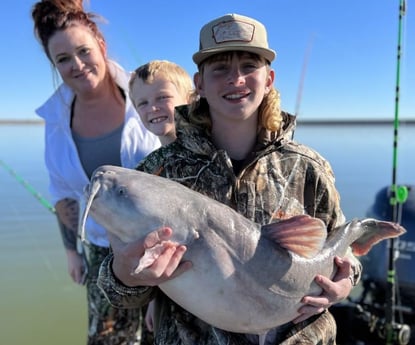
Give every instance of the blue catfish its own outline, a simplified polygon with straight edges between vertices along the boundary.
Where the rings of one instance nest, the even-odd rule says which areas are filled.
[[[334,256],[343,257],[350,245],[356,255],[365,255],[374,244],[384,239],[401,235],[405,230],[397,224],[373,219],[353,220],[333,230],[328,236],[324,223],[320,220],[306,215],[302,215],[263,226],[249,220],[231,208],[169,179],[129,169],[112,166],[102,166],[96,170],[86,191],[87,202],[81,223],[83,229],[88,213],[108,230],[126,243],[144,238],[148,233],[166,225],[173,230],[172,240],[188,246],[184,258],[192,262],[192,268],[179,276],[160,285],[160,289],[175,302],[199,318],[216,327],[232,332],[262,334],[297,317],[302,297],[306,295],[318,295],[323,291],[313,280],[318,273],[332,278],[335,273]],[[151,265],[157,254],[157,248],[152,248],[142,258],[134,274]]]

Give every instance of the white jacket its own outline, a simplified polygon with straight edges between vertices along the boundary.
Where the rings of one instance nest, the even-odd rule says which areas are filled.
[[[66,84],[62,84],[55,92],[43,105],[36,109],[36,113],[45,120],[45,161],[49,176],[49,190],[54,206],[60,199],[71,198],[79,201],[80,205],[84,205],[83,191],[89,180],[82,166],[70,129],[71,104],[75,95]],[[144,127],[128,96],[128,88],[129,74],[114,62],[110,62],[110,72],[113,76],[118,86],[124,90],[126,97],[125,122],[121,140],[121,147],[120,152],[122,167],[132,168],[149,153],[160,146],[159,139]],[[89,217],[86,224],[86,234],[88,241],[98,246],[109,247],[106,230]]]

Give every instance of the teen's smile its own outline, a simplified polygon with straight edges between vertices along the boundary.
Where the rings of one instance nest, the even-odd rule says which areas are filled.
[[[233,92],[235,93],[230,93],[223,96],[226,100],[233,101],[240,100],[249,96],[250,94],[250,92]]]

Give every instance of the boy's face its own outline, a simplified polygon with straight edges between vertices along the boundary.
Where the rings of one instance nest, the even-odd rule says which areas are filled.
[[[137,77],[131,87],[131,95],[132,101],[143,122],[144,126],[153,133],[158,136],[175,136],[174,111],[174,107],[188,103],[186,96],[181,94],[173,83],[160,76],[155,78],[150,84]]]
[[[247,120],[254,121],[258,115],[258,109],[265,96],[270,90],[272,86],[274,78],[274,71],[269,68],[265,60],[258,57],[257,55],[248,53],[230,52],[232,53],[219,54],[204,64],[202,69],[196,74],[194,79],[195,85],[200,96],[206,98],[209,105],[210,114],[213,122],[220,126],[226,123],[242,123]]]

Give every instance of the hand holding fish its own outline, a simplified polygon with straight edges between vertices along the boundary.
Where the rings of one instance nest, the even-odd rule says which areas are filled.
[[[127,286],[155,286],[176,277],[191,267],[191,263],[187,261],[181,262],[183,256],[186,250],[185,246],[178,243],[169,241],[173,231],[169,228],[161,228],[148,234],[144,240],[138,240],[128,244],[123,242],[115,235],[109,233],[109,237],[114,254],[114,258],[112,266],[113,271],[117,278]],[[157,249],[153,252],[151,257],[147,258],[146,265],[140,272],[134,273],[146,252],[148,249]]]
[[[74,282],[78,284],[82,285],[85,283],[84,274],[85,269],[85,265],[82,258],[76,251],[67,249],[66,251],[67,257],[67,262],[68,272]]]
[[[337,256],[334,259],[337,266],[337,271],[332,280],[322,275],[317,275],[314,281],[323,289],[322,293],[318,296],[304,296],[301,302],[306,303],[297,311],[301,314],[292,322],[299,323],[314,315],[321,313],[333,305],[345,299],[350,293],[353,287],[349,278],[351,270],[352,264],[348,258],[341,258]]]

